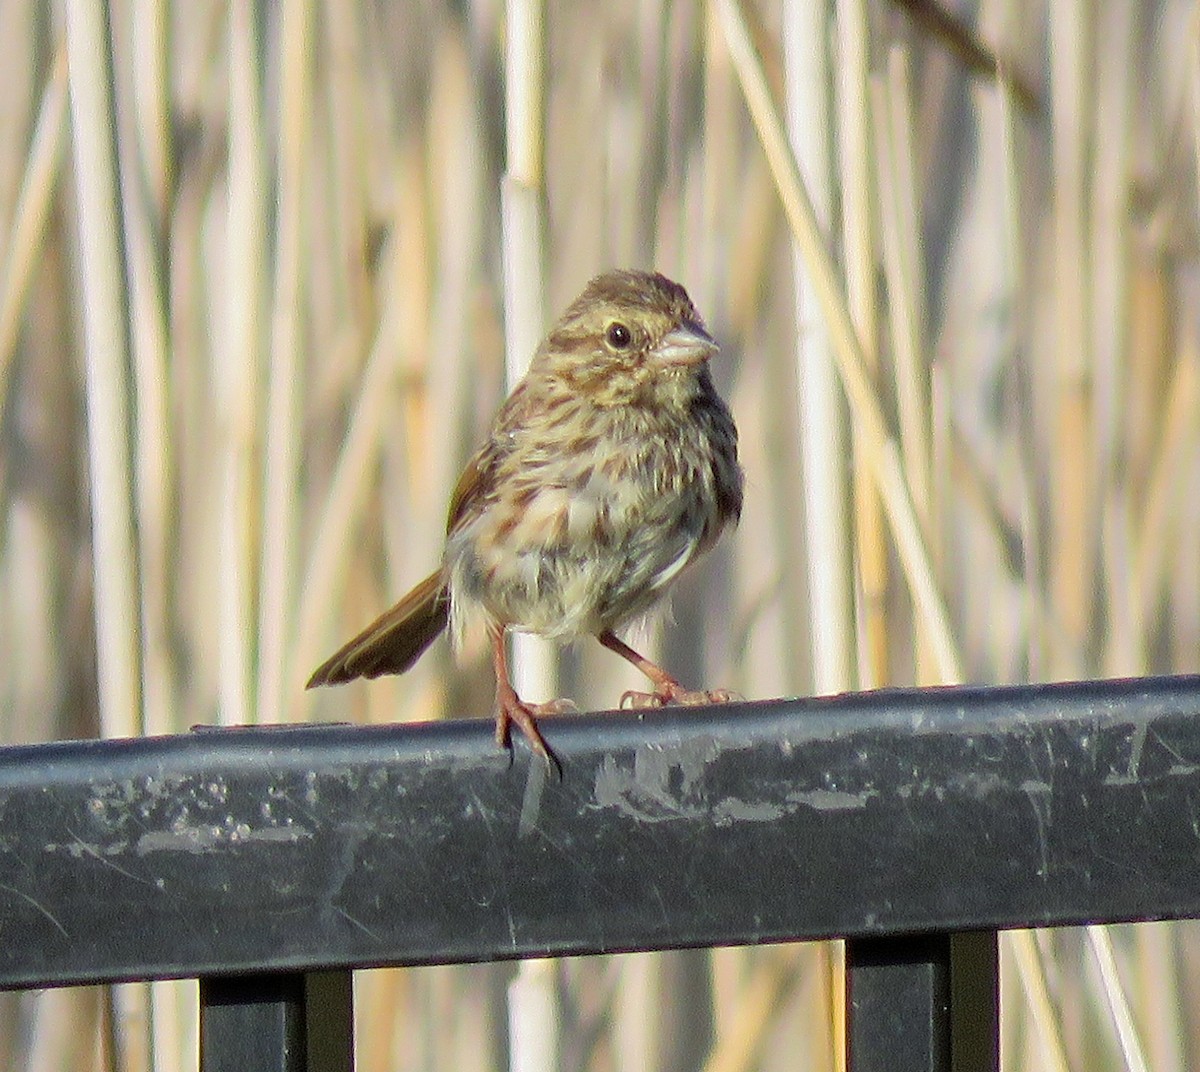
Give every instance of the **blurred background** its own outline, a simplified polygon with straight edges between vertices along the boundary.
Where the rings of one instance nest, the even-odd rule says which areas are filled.
[[[1200,411],[1196,169],[1200,71],[1197,5],[1179,0],[1103,4],[1077,0],[941,0],[949,27],[924,5],[873,0],[620,0],[602,5],[492,1],[6,0],[0,4],[0,593],[0,709],[4,742],[184,731],[195,723],[334,719],[370,722],[489,715],[493,680],[480,644],[454,658],[442,642],[406,677],[305,694],[311,668],[437,563],[449,489],[506,390],[506,378],[592,274],[612,266],[654,267],[686,284],[722,349],[713,371],[739,422],[748,487],[742,526],[676,592],[672,620],[648,627],[646,642],[683,680],[756,698],[893,684],[993,683],[1196,670],[1200,622]],[[840,949],[815,945],[358,974],[359,1068],[500,1070],[521,1058],[513,1039],[541,1039],[523,1067],[676,1072],[840,1068]],[[1200,1052],[1200,936],[1193,924],[1002,935],[1004,1068],[1187,1070]],[[0,1067],[39,1070],[176,1070],[196,1067],[195,985],[161,984],[0,995]],[[637,677],[596,644],[579,644],[554,666],[530,650],[527,676],[589,708],[610,708]]]

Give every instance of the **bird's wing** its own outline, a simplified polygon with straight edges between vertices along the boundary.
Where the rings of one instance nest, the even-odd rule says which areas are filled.
[[[495,468],[495,453],[491,448],[490,440],[468,460],[461,474],[451,497],[446,524],[447,534],[452,533],[481,500],[486,495],[486,487],[489,482],[484,477]]]
[[[495,493],[496,472],[514,448],[514,430],[523,420],[529,404],[527,381],[522,381],[514,390],[498,413],[490,434],[485,442],[468,460],[452,494],[447,517],[447,533],[451,534],[466,520],[484,506]]]

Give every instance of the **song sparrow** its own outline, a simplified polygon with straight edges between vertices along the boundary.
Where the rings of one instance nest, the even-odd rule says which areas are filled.
[[[468,462],[451,499],[442,566],[312,673],[308,688],[407,670],[449,623],[456,641],[466,620],[481,616],[489,628],[496,681],[496,738],[506,747],[513,722],[548,761],[551,757],[535,718],[571,706],[565,700],[533,705],[519,698],[509,678],[503,634],[510,628],[560,640],[589,634],[642,671],[654,685],[651,693],[628,693],[621,699],[638,705],[719,702],[729,693],[686,690],[674,677],[620,640],[614,631],[646,612],[684,571],[715,543],[726,525],[739,520],[743,491],[735,424],[713,385],[708,360],[718,350],[683,287],[656,273],[613,270],[592,280],[540,345],[526,374],[499,411],[486,442]]]

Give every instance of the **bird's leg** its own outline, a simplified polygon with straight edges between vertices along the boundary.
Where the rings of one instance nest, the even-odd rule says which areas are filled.
[[[621,696],[621,707],[643,708],[648,707],[660,707],[670,703],[692,706],[728,702],[735,696],[727,690],[688,690],[679,681],[658,665],[640,654],[619,638],[610,630],[606,630],[597,637],[603,645],[629,662],[650,679],[655,688],[650,693],[628,690]]]
[[[525,735],[534,751],[540,754],[549,766],[561,774],[561,767],[557,758],[550,749],[537,725],[536,718],[543,715],[563,713],[574,706],[568,701],[559,700],[541,704],[529,704],[521,700],[511,683],[503,627],[490,630],[494,670],[496,678],[496,719],[495,734],[498,745],[506,749],[511,749],[511,726],[515,723]]]

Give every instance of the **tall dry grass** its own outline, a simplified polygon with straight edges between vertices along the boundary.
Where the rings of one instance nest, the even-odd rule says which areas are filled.
[[[715,371],[739,418],[748,486],[744,525],[675,599],[675,624],[649,638],[680,674],[757,697],[891,683],[1018,680],[1196,670],[1200,629],[1200,361],[1196,240],[1200,33],[1194,4],[943,3],[974,20],[975,46],[952,45],[884,2],[541,4],[533,0],[260,3],[6,0],[0,7],[0,641],[0,716],[6,741],[181,730],[196,722],[328,718],[380,721],[488,713],[491,689],[483,651],[471,649],[458,667],[439,646],[407,677],[312,696],[301,685],[317,659],[437,561],[444,504],[458,468],[542,328],[595,271],[614,265],[655,266],[686,283],[724,347]],[[522,970],[500,966],[362,973],[356,981],[361,1069],[547,1067],[629,1070],[839,1068],[840,985],[837,947],[807,946],[551,961]],[[1187,924],[1009,934],[1002,945],[1005,1068],[1181,1071],[1195,1063],[1200,944]],[[15,1069],[185,1069],[195,1066],[195,989],[188,983],[0,996],[0,1065]],[[560,688],[587,706],[611,706],[621,689],[611,656],[585,644],[559,661]],[[964,72],[978,42],[1000,59],[1001,81]],[[523,654],[529,687],[551,688],[549,663]]]

